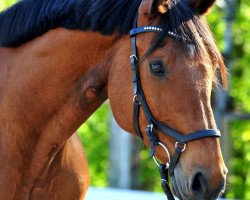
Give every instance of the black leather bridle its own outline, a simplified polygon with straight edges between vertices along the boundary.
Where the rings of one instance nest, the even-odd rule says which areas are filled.
[[[147,127],[145,131],[150,142],[150,157],[153,157],[159,167],[159,171],[161,176],[162,184],[163,189],[169,200],[174,199],[168,184],[168,176],[173,176],[175,167],[179,159],[181,154],[185,149],[188,142],[203,138],[210,137],[220,137],[221,135],[219,130],[215,129],[208,129],[195,132],[185,135],[179,133],[171,128],[167,125],[161,124],[152,114],[150,110],[146,101],[142,86],[140,80],[139,64],[139,60],[137,54],[136,39],[136,35],[141,33],[152,32],[156,32],[158,33],[162,31],[162,28],[158,26],[147,26],[137,27],[137,15],[134,20],[133,28],[130,32],[131,43],[132,47],[132,53],[130,57],[131,66],[133,79],[134,92],[134,96],[133,100],[134,104],[134,115],[133,117],[134,127],[138,135],[143,139],[143,135],[141,133],[139,125],[139,110],[142,106],[147,122]],[[156,133],[155,129],[159,130],[162,133],[175,139],[176,140],[175,147],[175,151],[174,155],[170,157],[169,151],[167,149],[165,145],[161,143]],[[165,164],[159,164],[154,156],[155,150],[155,146],[159,145],[164,148],[169,158],[169,162]],[[169,36],[173,37],[178,39],[180,37],[175,34],[171,32],[168,32]]]

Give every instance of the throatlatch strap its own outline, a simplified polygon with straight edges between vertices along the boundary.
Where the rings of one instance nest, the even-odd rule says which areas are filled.
[[[165,164],[160,164],[158,170],[159,168],[159,172],[161,177],[161,184],[165,194],[167,195],[168,200],[175,200],[171,191],[168,181],[168,169],[167,169]]]

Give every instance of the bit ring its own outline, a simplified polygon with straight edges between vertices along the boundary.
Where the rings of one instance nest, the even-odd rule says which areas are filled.
[[[169,160],[166,164],[166,168],[169,168],[170,162],[170,154],[167,148],[163,143],[159,142],[156,143],[161,146],[165,151],[166,152],[169,159]],[[157,160],[155,156],[153,156],[153,160],[154,160],[157,166],[161,165],[160,164]]]

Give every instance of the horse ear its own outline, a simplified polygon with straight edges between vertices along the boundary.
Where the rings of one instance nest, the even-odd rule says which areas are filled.
[[[170,0],[143,0],[141,6],[145,13],[146,13],[150,15],[161,14],[165,14],[168,10],[168,5]]]
[[[198,12],[199,14],[203,14],[207,12],[210,7],[214,4],[215,0],[190,0],[191,4],[194,5],[194,6]]]

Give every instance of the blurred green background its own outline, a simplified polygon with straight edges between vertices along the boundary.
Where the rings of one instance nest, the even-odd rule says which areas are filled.
[[[250,0],[238,0],[236,4],[236,14],[232,29],[233,31],[233,48],[230,60],[231,71],[229,93],[231,100],[231,110],[237,112],[246,113],[250,113],[250,30]],[[106,102],[97,112],[91,116],[87,122],[78,130],[88,158],[91,175],[91,185],[101,187],[108,187],[109,150],[109,140],[110,138],[108,122],[109,118],[109,107]],[[228,179],[228,184],[226,197],[233,199],[243,199],[250,200],[250,122],[237,120],[229,124],[232,143],[232,155],[229,162],[230,173]],[[140,189],[144,190],[161,191],[158,178],[158,173],[154,163],[148,156],[148,151],[144,150],[140,152],[141,168],[139,177]],[[226,45],[224,38],[226,27],[225,22],[226,12],[224,0],[217,0],[218,3],[212,9],[207,17],[212,31],[218,41],[218,45],[223,53]],[[15,0],[0,0],[0,11],[16,2]]]

